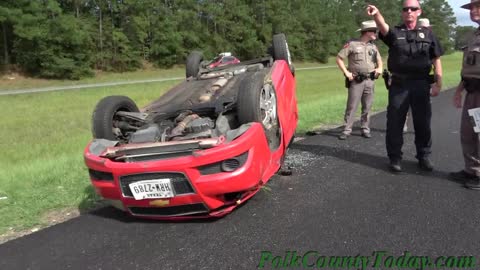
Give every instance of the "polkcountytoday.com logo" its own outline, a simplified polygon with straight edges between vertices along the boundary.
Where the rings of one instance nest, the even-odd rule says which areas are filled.
[[[336,269],[361,269],[361,270],[374,268],[381,269],[412,269],[421,270],[429,268],[452,268],[473,269],[476,265],[476,260],[474,256],[440,256],[436,257],[411,255],[413,254],[406,250],[402,255],[398,256],[390,254],[386,251],[374,251],[371,256],[358,255],[354,256],[325,256],[317,251],[308,251],[304,253],[299,253],[296,251],[287,251],[283,254],[274,254],[270,251],[262,251],[257,268],[261,269],[266,267],[271,268],[285,269],[292,268],[319,269],[323,268]]]

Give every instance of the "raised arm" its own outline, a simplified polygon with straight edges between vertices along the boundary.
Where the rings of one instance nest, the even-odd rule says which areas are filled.
[[[366,9],[367,13],[367,15],[372,16],[375,21],[377,25],[377,27],[382,35],[384,36],[388,33],[389,29],[389,25],[386,23],[384,18],[381,14],[377,7],[373,5],[368,5]]]

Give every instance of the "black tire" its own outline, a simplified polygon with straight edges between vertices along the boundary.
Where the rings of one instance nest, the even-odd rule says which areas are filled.
[[[283,34],[277,34],[273,36],[272,44],[273,56],[274,60],[285,60],[290,68],[290,69],[293,75],[294,73],[294,67],[292,62],[290,53],[286,39],[285,34],[281,33]]]
[[[278,147],[280,143],[280,131],[277,110],[277,100],[275,90],[272,85],[264,82],[266,71],[259,71],[250,76],[246,77],[240,87],[237,97],[237,112],[240,125],[252,122],[258,122],[262,124],[265,131],[270,148],[274,149]]]
[[[133,112],[139,112],[138,108],[134,101],[129,98],[125,96],[107,96],[98,102],[93,113],[92,118],[92,133],[94,138],[101,138],[111,140],[119,140],[113,131],[115,118],[116,118],[116,113],[120,111]]]
[[[203,60],[203,56],[201,52],[197,51],[192,51],[187,58],[186,63],[186,78],[192,77],[196,77],[198,73],[200,68],[200,64]]]

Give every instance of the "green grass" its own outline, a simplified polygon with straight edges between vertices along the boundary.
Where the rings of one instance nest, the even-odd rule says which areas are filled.
[[[0,236],[11,227],[19,230],[42,224],[41,215],[51,210],[73,207],[87,209],[92,206],[97,199],[90,184],[82,155],[85,146],[91,138],[90,125],[92,109],[101,98],[108,95],[128,95],[140,106],[145,105],[178,82],[153,83],[89,89],[73,91],[61,91],[22,95],[0,96],[0,108],[4,108],[2,112],[0,136],[0,148],[2,152],[0,159],[0,196],[9,198],[0,201]],[[341,124],[344,111],[347,91],[343,86],[343,76],[337,68],[297,71],[297,93],[300,119],[298,132],[302,132],[328,124]],[[444,87],[449,88],[458,84],[461,53],[444,57]],[[385,110],[387,101],[387,93],[381,80],[376,83],[375,111]],[[155,77],[168,77],[172,74],[159,71],[147,74],[139,73],[131,75],[131,79],[145,79]],[[110,78],[116,77],[126,79],[125,74],[112,74]],[[308,67],[313,65],[305,62],[296,67]],[[183,70],[178,72],[177,76],[183,75]]]
[[[30,78],[24,77],[18,74],[13,74],[0,76],[0,92],[8,90],[23,89],[39,88],[55,86],[67,86],[87,84],[111,82],[156,79],[176,77],[181,77],[185,75],[184,67],[176,67],[169,69],[155,69],[151,68],[130,72],[118,73],[104,72],[100,72],[94,77],[74,81],[68,80],[50,80],[35,78]],[[310,63],[296,63],[297,68],[317,66],[328,66],[335,65],[334,59],[332,58],[326,64]]]
[[[137,80],[156,79],[185,76],[185,71],[183,67],[177,67],[169,69],[147,69],[130,72],[117,73],[105,72],[100,72],[94,77],[74,81],[68,80],[50,80],[35,78],[27,78],[17,74],[15,74],[0,76],[0,91],[20,89],[41,88],[55,86],[66,86],[86,84],[110,82],[125,81]]]
[[[91,112],[98,100],[107,95],[127,95],[131,97],[141,106],[156,98],[163,92],[178,82],[163,82],[84,90],[8,96],[1,96],[0,101],[0,107],[7,108],[1,118],[2,128],[0,132],[1,139],[0,146],[2,153],[0,157],[0,196],[9,198],[0,201],[0,234],[4,233],[10,226],[19,230],[33,226],[41,223],[40,216],[48,210],[70,207],[88,208],[93,205],[96,198],[90,185],[88,175],[84,165],[82,154],[84,148],[91,137],[90,128]]]

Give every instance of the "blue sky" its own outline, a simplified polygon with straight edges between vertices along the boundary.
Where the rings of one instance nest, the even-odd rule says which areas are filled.
[[[470,19],[468,10],[459,7],[463,5],[470,2],[470,0],[448,0],[449,5],[452,7],[456,17],[457,21],[457,25],[468,25],[477,26],[477,24],[472,22]]]

